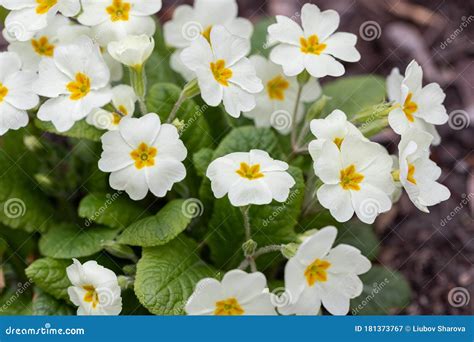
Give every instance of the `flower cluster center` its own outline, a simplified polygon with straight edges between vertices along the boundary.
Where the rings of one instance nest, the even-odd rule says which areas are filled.
[[[4,100],[4,99],[7,95],[9,91],[7,87],[5,87],[0,81],[0,102],[1,104]]]
[[[75,81],[72,81],[67,84],[67,90],[71,93],[70,98],[72,100],[76,101],[81,99],[88,95],[91,89],[91,85],[90,78],[86,75],[82,73],[78,72],[75,77]]]
[[[145,167],[155,166],[155,158],[158,152],[156,148],[148,145],[143,142],[138,146],[138,148],[134,150],[130,153],[131,157],[135,162],[135,166],[137,169],[141,169]]]
[[[267,84],[267,91],[268,95],[271,100],[278,100],[283,101],[285,98],[285,92],[289,87],[289,83],[286,78],[285,78],[281,75],[279,75],[274,78],[268,81]]]
[[[44,36],[43,36],[38,39],[32,39],[31,43],[35,52],[40,56],[51,57],[53,56],[55,47],[54,45],[49,43],[48,37]]]
[[[342,170],[340,170],[340,186],[345,190],[352,190],[359,191],[360,189],[360,184],[363,180],[365,176],[361,174],[356,172],[356,169],[354,164],[352,164],[346,168]]]
[[[38,4],[36,8],[36,13],[39,14],[46,14],[51,8],[57,4],[58,0],[36,0],[37,5]]]
[[[230,316],[241,315],[245,314],[243,309],[239,303],[236,298],[232,297],[230,298],[216,302],[215,305],[216,307],[214,313],[215,315]]]
[[[260,172],[260,164],[258,164],[250,165],[244,162],[242,162],[241,164],[240,162],[240,167],[236,172],[237,174],[243,178],[245,178],[251,180],[259,179],[264,177],[264,174]]]
[[[95,309],[99,303],[99,296],[94,286],[90,285],[85,285],[81,287],[86,291],[86,294],[84,296],[84,301],[92,304],[92,307]]]
[[[319,55],[326,49],[327,45],[323,43],[320,43],[319,40],[318,36],[314,34],[314,35],[309,36],[308,38],[302,37],[300,37],[300,43],[301,47],[300,48],[303,53]]]
[[[309,286],[313,286],[317,281],[322,282],[328,281],[327,280],[327,271],[330,267],[332,265],[328,261],[319,259],[316,259],[307,267],[304,273],[306,279]]]
[[[112,22],[123,21],[128,21],[131,8],[131,4],[129,2],[125,2],[121,0],[113,0],[113,4],[109,6],[105,9],[110,16]]]
[[[410,122],[414,122],[414,118],[413,114],[418,110],[418,104],[412,101],[413,93],[410,92],[406,98],[406,99],[403,106],[403,113],[404,111],[406,117]]]
[[[220,84],[224,86],[228,86],[229,84],[228,80],[232,77],[233,73],[231,69],[225,67],[225,61],[221,59],[215,62],[211,62],[210,65],[211,70],[216,81]]]

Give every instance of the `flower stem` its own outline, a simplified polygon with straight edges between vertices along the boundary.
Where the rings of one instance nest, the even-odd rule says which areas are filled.
[[[242,207],[241,206],[241,211],[243,216],[245,233],[245,237],[246,241],[250,240],[251,238],[251,230],[249,216],[250,205]]]
[[[140,108],[141,115],[147,114],[148,112],[145,99],[147,90],[147,81],[146,74],[144,71],[144,65],[136,68],[130,68],[130,76],[131,84],[137,96]]]
[[[293,112],[292,117],[291,139],[292,150],[296,150],[297,148],[297,115],[299,108],[302,91],[304,85],[298,83],[298,89],[297,94],[296,101]]]
[[[249,265],[251,268],[252,272],[256,272],[257,270],[256,266],[255,259],[262,255],[273,252],[280,251],[282,250],[283,246],[281,245],[269,245],[259,249],[252,255],[247,257],[243,260],[239,266],[239,269],[245,270]]]
[[[169,115],[167,121],[167,123],[172,123],[173,121],[176,117],[178,111],[183,103],[186,99],[186,97],[183,92],[182,91],[178,99],[174,105],[172,110]]]
[[[174,105],[172,110],[168,117],[167,122],[168,123],[172,123],[176,117],[178,111],[184,102],[184,101],[193,97],[199,94],[200,94],[200,90],[199,85],[197,79],[192,79],[194,80],[189,81],[183,88],[178,99]]]

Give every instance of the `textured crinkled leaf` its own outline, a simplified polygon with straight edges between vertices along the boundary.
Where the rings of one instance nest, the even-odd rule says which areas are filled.
[[[145,211],[135,202],[130,200],[127,196],[123,196],[123,192],[118,191],[111,194],[97,193],[92,193],[83,198],[79,205],[79,216],[86,219],[86,224],[89,225],[93,222],[107,226],[112,228],[123,229],[140,218],[147,215],[146,209]]]
[[[364,284],[363,293],[359,296],[351,301],[351,311],[353,315],[379,315],[396,314],[402,309],[408,305],[410,301],[411,291],[408,283],[402,274],[396,271],[391,270],[383,266],[376,265],[367,273],[360,276]]]
[[[212,160],[213,155],[214,151],[209,148],[205,148],[198,151],[198,152],[193,155],[193,163],[198,175],[202,177],[205,177],[208,165],[209,165]]]
[[[159,315],[178,315],[184,313],[183,308],[188,298],[192,293],[197,282],[202,279],[208,277],[212,277],[217,273],[214,269],[205,263],[199,258],[197,244],[192,240],[184,236],[180,237],[163,246],[144,248],[142,257],[137,265],[137,270],[135,282],[135,292],[142,305],[148,309],[151,313]]]
[[[35,288],[32,306],[32,314],[40,316],[53,316],[74,315],[74,309],[63,301],[57,299],[38,288]]]
[[[119,236],[118,241],[123,244],[127,244],[137,246],[149,247],[163,245],[173,239],[186,229],[191,221],[192,216],[186,213],[186,204],[185,200],[173,200],[165,205],[156,215],[144,218],[134,223],[124,230],[122,234]]]
[[[63,259],[77,258],[82,257],[89,256],[102,250],[102,242],[108,240],[114,239],[117,234],[117,230],[113,230],[106,227],[92,227],[85,229],[79,227],[73,224],[59,224],[50,229],[47,233],[43,234],[39,242],[39,248],[42,255],[54,258]]]
[[[336,109],[339,109],[346,113],[349,118],[353,116],[363,109],[369,106],[381,103],[385,98],[385,79],[379,76],[373,75],[362,75],[358,76],[351,76],[338,79],[328,83],[323,86],[323,94],[330,97],[325,107],[324,112],[327,114]]]
[[[199,106],[192,100],[188,98],[181,106],[177,113],[177,118],[185,123],[182,132],[181,137],[188,150],[195,152],[201,149],[212,145],[212,139],[208,123],[204,118],[204,108]],[[147,102],[148,110],[159,114],[164,123],[167,119],[180,95],[181,89],[172,83],[157,83],[151,88],[147,97]]]
[[[18,163],[14,162],[4,150],[0,149],[0,187],[0,222],[12,228],[20,228],[29,232],[36,231],[45,231],[51,225],[54,211],[52,206],[47,197],[32,178]]]
[[[34,121],[36,127],[47,132],[62,136],[77,138],[86,139],[97,142],[100,141],[101,137],[105,132],[104,130],[101,130],[87,123],[85,120],[81,120],[75,123],[73,127],[69,130],[65,132],[58,132],[54,126],[51,122],[46,122],[36,119]]]
[[[46,257],[48,258],[44,258],[38,259],[26,268],[25,272],[28,278],[34,282],[36,286],[57,299],[68,299],[67,289],[71,284],[66,273],[66,268],[72,264],[72,260],[60,260]]]
[[[301,210],[304,194],[304,183],[302,171],[294,167],[290,167],[289,172],[295,179],[296,184],[290,191],[290,195],[285,203],[281,203],[274,201],[270,205],[252,206],[249,213],[252,232],[252,239],[256,241],[260,247],[276,244],[288,243],[294,240],[296,236],[294,228],[297,223]],[[231,269],[236,267],[243,258],[241,246],[245,239],[244,228],[242,214],[239,208],[231,206],[227,197],[215,201],[213,213],[209,225],[209,234],[206,239],[211,250],[211,257],[220,268]]]

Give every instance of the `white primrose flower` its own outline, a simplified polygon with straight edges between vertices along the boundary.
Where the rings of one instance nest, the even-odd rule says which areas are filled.
[[[216,315],[225,316],[248,315],[276,315],[275,307],[272,304],[271,295],[268,290],[265,276],[261,272],[247,273],[241,270],[236,269],[230,271],[225,274],[221,282],[213,278],[206,278],[199,281],[193,293],[189,298],[185,306],[185,310],[188,315]]]
[[[122,118],[128,115],[132,116],[135,110],[135,104],[137,100],[137,97],[132,87],[125,85],[118,85],[112,89],[112,105],[115,111],[111,111],[99,108],[94,110],[86,117],[86,122],[100,129],[109,130],[117,130],[120,122]]]
[[[48,26],[36,33],[30,40],[26,41],[10,40],[7,51],[16,52],[20,57],[22,61],[23,69],[37,72],[40,61],[44,58],[53,58],[55,47],[60,43],[59,38],[59,32],[63,30],[66,27],[71,25],[71,21],[63,16],[57,15],[50,19]],[[4,35],[7,40],[9,40],[8,34],[4,29]]]
[[[285,315],[295,314],[300,315],[316,315],[320,311],[321,303],[332,315],[345,315],[349,312],[350,300],[359,296],[363,289],[363,284],[358,275],[365,273],[371,269],[371,263],[358,249],[346,244],[340,244],[332,249],[337,233],[337,228],[329,226],[320,230],[305,240],[299,247],[295,256],[288,261],[285,268],[285,289],[290,302],[285,306],[279,308],[279,312]]]
[[[358,218],[365,223],[373,223],[378,214],[388,211],[392,204],[390,196],[394,190],[394,186],[391,173],[392,159],[381,145],[352,136],[346,136],[339,148],[333,141],[327,140],[322,146],[320,155],[315,164],[315,172],[324,184],[317,190],[317,197],[322,206],[330,210],[333,217],[340,222],[348,221],[355,212]]]
[[[284,162],[272,159],[267,152],[260,150],[252,150],[248,153],[240,152],[231,153],[212,161],[207,170],[206,175],[211,181],[211,187],[216,198],[221,198],[228,194],[229,200],[232,205],[238,207],[253,204],[259,205],[268,204],[275,200],[279,202],[283,202],[287,200],[291,188],[295,185],[295,181],[291,175],[287,172],[288,168],[288,164]]]
[[[437,83],[431,83],[423,87],[422,85],[423,71],[419,64],[413,60],[408,66],[403,77],[397,68],[393,69],[390,75],[387,79],[387,91],[389,100],[394,102],[398,107],[391,111],[388,118],[390,126],[396,133],[401,135],[410,128],[415,127],[429,133],[434,137],[433,144],[438,145],[441,139],[434,125],[442,125],[448,121],[448,117],[443,102],[445,98],[445,94],[441,88]]]
[[[327,141],[332,142],[339,148],[347,135],[351,135],[363,140],[368,141],[363,135],[347,118],[346,114],[340,110],[336,109],[323,119],[313,119],[310,123],[310,130],[317,139],[310,142],[308,149],[311,156],[315,163],[317,162],[322,151],[323,144]]]
[[[58,131],[64,132],[70,129],[76,121],[83,119],[93,110],[101,107],[110,102],[112,93],[109,86],[110,72],[101,55],[98,47],[87,36],[81,36],[74,43],[58,46],[55,50],[53,58],[43,59],[39,66],[39,79],[34,83],[33,88],[39,95],[50,98],[38,110],[38,118],[43,121],[51,121]]]
[[[4,52],[0,54],[0,135],[4,134],[11,129],[16,130],[27,125],[29,120],[27,110],[31,109],[37,106],[39,102],[39,97],[35,94],[31,88],[31,84],[35,80],[37,76],[33,71],[21,71],[22,64],[19,57],[16,53],[10,52]]]
[[[152,37],[156,29],[155,20],[151,17],[160,10],[162,6],[162,0],[151,0],[146,1],[142,0],[82,0],[83,12],[79,15],[78,19],[81,24],[92,27],[93,33],[101,46],[106,46],[109,42],[120,40],[124,38],[128,35],[138,35],[145,34]]]
[[[176,49],[173,53],[170,60],[170,64],[173,69],[178,72],[188,81],[195,77],[194,73],[181,62],[180,55],[182,50],[190,45],[200,34],[210,41],[210,32],[213,26],[217,25],[221,25],[234,35],[250,40],[253,30],[252,23],[246,19],[237,17],[238,13],[238,8],[236,0],[195,0],[193,7],[186,5],[180,5],[174,11],[172,19],[163,25],[164,37],[166,44]]]
[[[286,76],[296,76],[305,70],[314,77],[319,78],[326,76],[342,76],[345,72],[344,66],[335,58],[348,62],[358,62],[361,56],[355,47],[357,40],[357,36],[351,33],[339,32],[335,33],[340,21],[339,14],[333,10],[321,11],[315,4],[305,4],[302,8],[301,15],[302,27],[292,20],[284,16],[276,16],[277,23],[268,26],[269,40],[279,43],[271,52],[270,58],[273,62],[282,66]]]
[[[245,57],[250,50],[250,40],[233,35],[222,26],[216,25],[211,29],[209,42],[203,35],[197,37],[189,47],[183,50],[181,57],[184,64],[196,74],[203,99],[209,106],[218,106],[222,101],[228,114],[235,118],[239,117],[241,112],[248,112],[256,106],[254,94],[260,92],[263,88],[261,81],[256,75],[256,71],[249,59]]]
[[[446,200],[450,197],[450,192],[448,188],[435,181],[441,176],[441,170],[434,162],[429,159],[429,150],[432,139],[431,135],[416,128],[412,128],[405,132],[402,136],[399,146],[399,180],[411,200],[419,210],[428,213],[428,206],[432,206]]]
[[[255,55],[249,58],[255,68],[257,75],[263,82],[264,90],[256,95],[256,107],[243,115],[254,120],[257,127],[273,127],[281,133],[286,134],[290,132],[293,118],[292,117],[296,102],[298,89],[298,83],[296,77],[289,77],[284,74],[280,66],[275,64],[269,60],[262,56]],[[304,103],[315,101],[321,94],[321,87],[316,79],[312,78],[303,87],[300,103],[296,117],[298,123],[304,118]]]
[[[114,59],[127,66],[134,68],[141,68],[151,55],[155,45],[154,39],[145,35],[138,36],[127,36],[121,40],[112,42],[108,44],[108,52]]]
[[[21,41],[27,41],[32,39],[38,31],[42,30],[48,26],[54,18],[58,11],[65,16],[70,17],[77,15],[81,9],[80,0],[2,0],[1,5],[11,11],[5,19],[5,28],[8,35],[13,39]]]
[[[68,289],[68,294],[71,301],[74,305],[78,306],[77,315],[119,315],[122,309],[122,305],[121,290],[118,284],[117,277],[114,272],[100,265],[95,261],[88,261],[82,264],[77,260],[73,258],[73,264],[66,268],[67,275],[72,285]]]
[[[89,37],[94,43],[98,43],[91,28],[86,26],[80,25],[71,25],[65,27],[59,31],[59,38],[60,44],[68,44],[72,43],[80,37],[85,35]],[[110,79],[112,82],[116,82],[120,81],[123,77],[123,68],[122,64],[113,58],[108,52],[106,46],[100,46],[100,51],[104,60],[108,67],[110,71]]]
[[[99,161],[99,169],[104,172],[111,172],[109,181],[112,188],[118,190],[125,190],[132,200],[142,200],[150,190],[156,197],[164,197],[172,187],[174,183],[182,181],[186,175],[186,169],[182,161],[187,157],[187,151],[183,143],[180,139],[176,127],[170,124],[161,124],[159,115],[151,113],[139,118],[124,117],[119,123],[118,130],[105,133],[102,137],[103,152]]]

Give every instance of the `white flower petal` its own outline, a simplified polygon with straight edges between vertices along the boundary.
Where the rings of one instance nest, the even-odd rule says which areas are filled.
[[[358,38],[354,34],[342,32],[337,32],[331,36],[324,42],[327,46],[323,53],[329,54],[341,60],[349,62],[355,62],[359,61],[361,57],[359,52],[355,47]]]
[[[4,134],[11,129],[16,130],[23,127],[27,126],[29,119],[27,112],[24,110],[17,109],[6,102],[2,102],[4,103],[0,103],[0,136]]]
[[[199,281],[196,285],[195,289],[193,293],[189,298],[185,306],[185,310],[188,315],[206,315],[213,314],[216,307],[216,302],[222,300],[224,297],[224,293],[222,289],[222,285],[216,279],[210,278],[206,278]]]
[[[295,256],[303,265],[308,265],[315,261],[315,259],[321,259],[325,257],[330,250],[334,242],[337,235],[337,229],[332,226],[328,226],[321,229],[317,232],[305,240],[299,247],[297,252]]]
[[[290,19],[284,16],[278,15],[276,17],[277,23],[273,24],[268,27],[268,32],[272,40],[288,44],[291,44],[299,47],[300,42],[300,38],[304,36],[303,31],[297,23]]]
[[[236,269],[230,271],[225,274],[221,282],[225,296],[226,297],[235,297],[240,304],[246,304],[252,301],[256,297],[263,293],[264,290],[267,286],[267,282],[265,277],[261,272],[248,273],[244,271]]]
[[[110,185],[113,189],[118,190],[125,190],[132,200],[139,200],[144,199],[148,191],[148,185],[146,179],[146,174],[136,169],[134,165],[132,165],[125,168],[115,172],[111,173],[109,180]]]
[[[146,178],[147,183],[150,190],[155,196],[160,197],[164,197],[168,191],[170,191],[175,183],[182,181],[186,175],[186,169],[183,164],[177,160],[169,159],[160,159],[156,158],[155,164],[153,167],[149,167],[145,168]],[[158,154],[160,153],[158,149]]]
[[[354,213],[354,209],[352,205],[350,192],[344,189],[338,184],[332,185],[324,184],[318,189],[317,193],[317,197],[322,206],[330,210],[332,216],[339,222],[346,222],[352,217]]]
[[[161,126],[161,122],[158,114],[150,113],[140,118],[136,118],[126,117],[122,119],[119,125],[119,129],[120,133],[123,138],[130,146],[133,149],[137,148],[142,142],[146,143],[148,145],[152,145],[156,138],[159,133]]]
[[[270,54],[270,58],[273,62],[282,66],[284,71],[285,75],[290,76],[295,76],[301,73],[305,68],[305,56],[301,52],[299,47],[291,45],[285,44],[281,44],[272,49]]]

